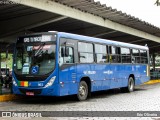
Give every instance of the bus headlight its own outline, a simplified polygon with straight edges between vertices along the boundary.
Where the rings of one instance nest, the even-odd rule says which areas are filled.
[[[56,78],[56,76],[54,76],[54,78],[53,76],[45,86],[45,88],[51,86],[54,82]]]
[[[17,86],[17,84],[14,78],[12,76],[12,82],[14,86]]]

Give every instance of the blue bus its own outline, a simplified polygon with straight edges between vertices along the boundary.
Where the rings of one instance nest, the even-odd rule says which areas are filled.
[[[144,83],[150,79],[149,58],[149,50],[147,46],[142,46],[102,39],[96,38],[73,34],[61,32],[45,32],[43,33],[36,33],[19,37],[17,40],[14,52],[13,69],[13,93],[15,94],[35,96],[56,96],[77,95],[78,100],[82,101],[87,99],[91,92],[96,91],[112,89],[116,88],[120,88],[124,91],[130,92],[134,91],[134,86]]]

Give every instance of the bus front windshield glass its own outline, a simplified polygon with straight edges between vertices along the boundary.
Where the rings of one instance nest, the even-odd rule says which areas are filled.
[[[16,74],[23,75],[44,75],[48,74],[54,70],[55,64],[55,53],[56,47],[55,43],[51,42],[43,42],[31,43],[27,42],[29,43],[17,43],[16,48],[16,56],[14,62],[15,60],[14,66],[14,70]]]

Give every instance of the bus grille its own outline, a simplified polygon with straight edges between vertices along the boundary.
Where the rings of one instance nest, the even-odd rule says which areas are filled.
[[[34,95],[42,94],[41,93],[42,90],[40,89],[33,89],[35,90],[31,89],[27,89],[19,88],[20,92],[24,94],[26,94],[26,92],[34,92]]]

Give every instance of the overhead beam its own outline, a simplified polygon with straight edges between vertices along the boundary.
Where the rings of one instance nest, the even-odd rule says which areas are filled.
[[[157,45],[149,47],[151,49],[155,48],[160,47],[160,45]]]
[[[136,40],[129,43],[135,43],[147,40],[145,39],[138,39],[140,40]]]
[[[30,29],[44,25],[51,23],[52,23],[65,19],[69,17],[63,16],[59,17],[46,20],[43,21],[36,24],[35,24],[25,27],[25,29]]]
[[[47,24],[56,22],[67,18],[66,16],[59,16],[61,17],[51,18],[46,20],[46,19],[42,21],[40,21],[36,23],[31,23],[28,25],[22,27],[18,29],[11,32],[9,32],[5,34],[4,33],[1,37],[0,35],[0,38],[8,37],[8,35],[10,35],[24,31],[30,29],[41,26]]]
[[[118,31],[111,31],[109,32],[105,32],[94,35],[92,36],[94,37],[98,37],[110,34],[116,33]]]
[[[108,39],[119,40],[123,40],[121,39],[126,40],[128,40],[128,43],[130,39],[131,40],[135,39],[135,36],[132,36],[128,34],[118,34],[120,35],[110,36],[109,35]],[[119,31],[118,30],[118,32],[119,32]]]
[[[7,49],[8,51],[9,52],[13,52],[13,46],[15,45],[8,43],[0,42],[0,50],[3,54],[4,51],[5,53]]]
[[[151,40],[156,42],[160,42],[160,38],[158,37],[145,32],[120,24],[107,19],[105,19],[99,16],[95,16],[95,15],[89,13],[83,12],[77,9],[64,5],[61,4],[50,0],[10,0],[14,2],[15,2],[28,6],[44,10],[50,12],[58,14],[69,17],[80,20],[91,23],[97,25],[101,26],[115,30],[119,31],[136,36]]]
[[[17,36],[20,36],[25,34],[25,32],[23,31],[15,33],[14,33],[2,38],[0,38],[0,42],[2,42],[0,44],[7,41],[7,43],[15,43],[17,39]]]

